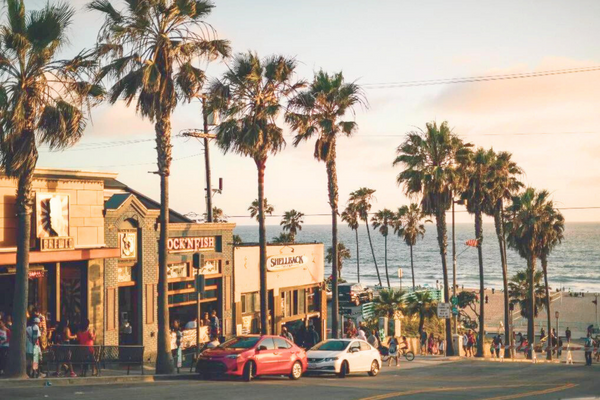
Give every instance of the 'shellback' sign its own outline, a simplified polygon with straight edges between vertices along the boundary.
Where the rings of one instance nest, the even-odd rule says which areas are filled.
[[[308,258],[304,255],[278,255],[276,256],[272,256],[267,258],[267,270],[272,272],[276,272],[290,269],[298,267],[304,265]]]

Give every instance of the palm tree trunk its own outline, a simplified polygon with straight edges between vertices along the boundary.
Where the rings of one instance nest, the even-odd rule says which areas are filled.
[[[534,255],[530,255],[529,264],[529,285],[528,289],[529,293],[528,304],[529,309],[528,330],[528,339],[530,347],[529,353],[530,359],[532,350],[535,345],[535,280],[534,282],[536,263],[536,258]],[[533,250],[530,250],[530,254],[533,254]]]
[[[438,203],[436,213],[436,220],[438,239],[443,271],[444,293],[444,300],[449,301],[449,286],[447,264],[446,256],[447,254],[447,232],[445,210],[440,203],[439,205]],[[452,339],[452,332],[451,319],[446,319],[445,324],[447,356],[454,356],[454,351]]]
[[[380,288],[382,285],[382,283],[375,255],[369,228],[368,221],[369,220],[365,220],[366,227],[370,246],[374,263],[375,265],[377,275]]]
[[[387,236],[386,234],[384,241],[384,255],[385,269],[388,288],[391,289],[391,285],[390,283],[388,267],[387,256]]]
[[[261,334],[265,335],[269,333],[268,324],[268,317],[269,313],[268,306],[267,276],[266,255],[266,234],[264,208],[264,188],[265,160],[261,160],[256,162],[258,173],[258,206],[259,228],[259,246],[260,282],[260,307],[261,329]]]
[[[9,349],[9,356],[7,368],[7,376],[15,378],[26,378],[26,327],[27,321],[26,317],[28,302],[28,283],[31,228],[31,221],[33,194],[32,189],[33,173],[35,166],[35,160],[31,170],[19,177],[16,199],[17,210],[18,214],[16,279],[15,286],[12,334]],[[37,151],[35,158],[37,161]]]
[[[355,230],[356,240],[356,245],[357,263],[357,273],[358,283],[360,283],[360,268],[359,249],[359,244],[358,229]]]
[[[502,211],[503,207],[502,200],[500,200],[494,213],[494,219],[495,227],[500,249],[501,264],[503,283],[504,317],[505,339],[505,357],[510,357],[512,351],[513,339],[510,330],[509,312],[510,312],[509,302],[508,283],[507,258],[506,255],[506,242],[504,232]]]
[[[171,352],[170,339],[168,298],[168,280],[167,276],[168,256],[168,250],[167,246],[169,221],[169,183],[170,167],[172,159],[171,154],[171,131],[170,114],[164,113],[155,125],[158,160],[158,167],[160,178],[161,193],[160,218],[160,230],[158,247],[159,259],[158,300],[157,320],[158,324],[156,369],[156,374],[172,374],[174,371],[174,365]]]
[[[332,338],[339,338],[338,330],[339,328],[339,309],[338,286],[338,274],[337,261],[338,247],[337,226],[338,204],[338,190],[336,164],[336,143],[333,141],[330,148],[329,158],[326,162],[326,166],[328,178],[328,189],[329,201],[331,209],[332,227],[332,305],[331,309],[332,315]]]
[[[413,256],[413,247],[414,246],[410,245],[410,252],[411,262],[411,266],[412,282],[413,290],[414,292],[416,288],[415,281],[414,269]]]
[[[482,249],[483,231],[482,222],[482,215],[481,211],[475,212],[475,232],[477,241],[477,245],[480,280],[480,303],[478,340],[476,357],[484,357],[484,341],[485,325],[484,312],[485,306],[484,295],[485,297],[484,278],[483,260]]]
[[[549,291],[547,271],[547,257],[542,255],[541,262],[544,276],[545,288],[545,303],[547,314],[547,359],[552,361],[552,347],[551,334],[552,330],[551,323],[550,295]]]

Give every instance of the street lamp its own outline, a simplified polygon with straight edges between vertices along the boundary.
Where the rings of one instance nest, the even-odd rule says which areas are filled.
[[[559,330],[559,311],[555,311],[556,325],[556,338],[558,344]]]

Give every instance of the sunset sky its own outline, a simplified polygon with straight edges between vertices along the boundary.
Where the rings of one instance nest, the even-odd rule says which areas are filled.
[[[541,71],[600,65],[600,24],[596,23],[600,10],[599,1],[490,2],[482,1],[401,1],[305,0],[296,2],[276,0],[218,0],[209,21],[223,38],[229,39],[235,52],[256,51],[260,55],[281,54],[294,57],[299,61],[298,78],[310,79],[319,68],[333,72],[342,70],[346,79],[366,84]],[[395,182],[399,170],[391,165],[404,134],[432,120],[449,121],[455,132],[474,145],[512,152],[517,163],[525,170],[524,183],[551,192],[559,208],[600,207],[600,71],[547,77],[460,84],[381,89],[365,88],[369,109],[358,109],[355,118],[360,126],[355,138],[339,140],[338,163],[341,208],[345,204],[348,193],[364,185],[376,189],[375,209],[396,208],[409,202]],[[42,152],[38,166],[115,171],[122,181],[158,200],[160,183],[154,174],[156,154],[152,140],[125,145],[114,142],[111,147],[97,146],[93,143],[151,139],[155,136],[152,125],[135,114],[135,110],[121,105],[96,107],[82,143],[62,153]],[[313,142],[294,148],[289,135],[287,149],[267,162],[266,196],[278,214],[293,208],[308,214],[328,213],[325,166],[313,159]],[[211,151],[214,183],[224,177],[224,191],[213,200],[229,216],[246,216],[248,206],[257,196],[255,164],[249,159],[222,153],[213,144]],[[200,144],[175,138],[171,184],[171,207],[181,212],[204,213],[204,170]],[[72,40],[65,56],[93,45],[102,17],[82,9],[86,1],[69,1],[79,10],[72,28]],[[200,104],[196,102],[179,108],[172,119],[173,135],[186,128],[201,127]],[[567,221],[600,221],[600,209],[563,211]],[[208,76],[218,76],[225,68],[217,62],[208,67]],[[307,217],[306,223],[327,224],[328,217]],[[26,0],[27,8],[39,7],[46,0]],[[230,218],[240,224],[255,223],[248,218]],[[459,213],[458,222],[472,221],[467,213]],[[276,225],[278,217],[267,221]]]

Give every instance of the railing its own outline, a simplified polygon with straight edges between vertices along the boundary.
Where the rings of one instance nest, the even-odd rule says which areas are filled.
[[[106,369],[106,364],[117,364],[127,366],[127,374],[129,375],[131,366],[140,366],[142,375],[144,374],[143,364],[144,354],[144,346],[106,346],[96,345],[92,346],[72,345],[53,345],[46,350],[42,356],[42,363],[46,368],[46,372],[50,373],[54,372],[58,373],[62,366],[66,366],[71,370],[73,365],[81,366],[82,375],[86,377],[89,367],[96,371],[99,376],[102,368]]]

